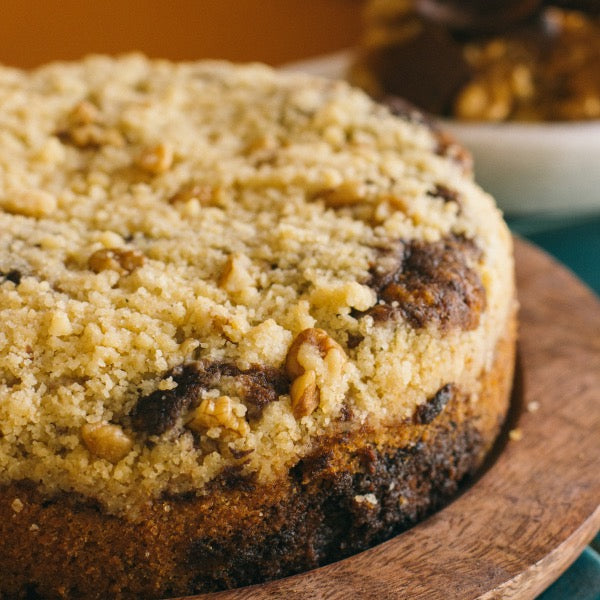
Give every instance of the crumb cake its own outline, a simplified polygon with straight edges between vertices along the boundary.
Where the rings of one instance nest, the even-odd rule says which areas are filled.
[[[467,153],[414,111],[392,111],[347,85],[298,74],[280,74],[264,66],[207,62],[176,64],[133,56],[51,64],[29,73],[2,67],[0,78],[0,598],[160,598],[236,587],[297,573],[368,548],[417,522],[450,498],[464,478],[477,470],[499,431],[507,409],[514,354],[515,314],[511,237],[491,197],[474,184]]]

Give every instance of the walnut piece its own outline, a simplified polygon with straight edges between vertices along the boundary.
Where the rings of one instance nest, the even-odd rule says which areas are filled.
[[[320,393],[316,383],[316,374],[314,370],[308,370],[294,380],[290,389],[290,395],[293,415],[297,419],[311,414],[318,408],[320,401]]]
[[[99,273],[105,270],[112,270],[116,271],[122,275],[131,273],[136,269],[144,265],[145,259],[144,255],[139,251],[134,249],[104,248],[93,253],[88,259],[88,267],[94,272]]]
[[[327,207],[334,208],[339,208],[348,206],[352,206],[365,201],[366,193],[366,188],[363,182],[357,181],[348,181],[335,188],[327,189],[319,193],[316,197],[322,200]]]
[[[70,138],[74,145],[80,148],[99,147],[102,143],[104,132],[103,128],[95,124],[87,124],[75,127],[70,132]]]
[[[153,175],[159,175],[169,170],[172,165],[174,157],[174,151],[171,145],[166,143],[160,143],[153,146],[145,148],[138,157],[137,164],[143,170]]]
[[[205,398],[197,408],[193,411],[190,419],[186,422],[186,426],[195,431],[201,432],[214,427],[222,427],[243,437],[249,432],[249,426],[243,416],[243,406],[240,402],[236,403],[228,396],[221,396],[217,398]]]
[[[311,367],[309,355],[312,351],[318,353],[319,357],[333,364],[345,360],[345,353],[342,347],[329,336],[326,331],[318,328],[309,328],[300,332],[293,341],[288,351],[286,358],[285,366],[287,374],[292,378],[298,377],[304,373],[306,369]]]
[[[19,498],[15,498],[11,504],[11,509],[12,507],[13,512],[17,513],[17,514],[22,512],[24,508],[24,504],[23,503]]]
[[[81,429],[80,433],[83,441],[90,453],[99,458],[107,460],[115,465],[130,452],[133,446],[133,440],[124,432],[120,426],[113,424],[85,424]]]
[[[479,82],[473,82],[469,84],[461,91],[456,100],[454,112],[462,119],[469,120],[476,120],[499,121],[505,120],[509,117],[513,104],[512,94],[510,88],[506,82],[500,80],[487,83]]]
[[[86,100],[82,100],[74,106],[68,116],[70,124],[74,126],[85,125],[100,122],[100,112],[94,104]]]
[[[124,145],[125,141],[120,131],[113,127],[108,127],[103,122],[100,110],[92,103],[85,99],[74,106],[68,116],[68,123],[65,129],[57,132],[58,137],[63,141],[71,144],[80,149],[96,149],[104,145],[109,145],[120,147]]]
[[[195,199],[203,206],[210,204],[213,199],[215,191],[212,186],[207,184],[191,183],[180,188],[173,196],[169,198],[169,203],[172,204],[185,203]]]
[[[51,215],[57,208],[57,200],[54,195],[46,191],[33,189],[34,190],[26,190],[9,195],[4,199],[0,199],[0,208],[10,213],[36,218],[42,218]]]
[[[300,332],[293,341],[286,356],[285,367],[288,376],[293,380],[290,390],[293,414],[297,419],[308,415],[318,408],[320,401],[320,391],[317,382],[317,373],[320,373],[325,381],[336,381],[341,377],[344,365],[347,360],[346,354],[340,345],[323,330],[318,328],[309,328]]]
[[[247,256],[239,253],[233,253],[227,259],[218,282],[218,286],[241,300],[248,299],[256,289],[254,286],[254,280],[250,271],[251,263]]]

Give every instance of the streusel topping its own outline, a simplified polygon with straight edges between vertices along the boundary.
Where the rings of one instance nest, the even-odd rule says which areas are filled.
[[[291,467],[327,431],[363,425],[393,427],[448,385],[471,386],[490,364],[513,300],[510,237],[493,202],[451,157],[438,155],[439,139],[424,123],[396,117],[348,85],[300,75],[280,74],[260,65],[235,66],[219,62],[175,64],[134,55],[116,59],[94,56],[77,63],[56,63],[29,73],[3,67],[0,75],[0,482],[30,479],[47,492],[73,491],[98,500],[110,511],[133,514],[140,504],[160,495],[202,490],[227,467],[267,482]]]

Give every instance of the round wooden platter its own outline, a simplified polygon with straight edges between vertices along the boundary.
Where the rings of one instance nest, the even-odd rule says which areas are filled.
[[[448,506],[401,535],[358,555],[297,576],[230,591],[194,596],[198,599],[231,600],[279,598],[291,599],[461,599],[529,599],[540,593],[572,563],[600,527],[600,302],[583,284],[544,253],[523,241],[515,240],[520,312],[519,357],[513,395],[513,409],[505,432],[487,468],[476,481]]]

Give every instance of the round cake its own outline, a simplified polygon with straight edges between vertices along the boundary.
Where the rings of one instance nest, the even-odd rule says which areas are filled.
[[[348,85],[298,74],[282,74],[260,65],[236,66],[222,62],[174,64],[133,55],[120,58],[92,57],[76,63],[56,63],[28,73],[4,67],[0,71],[0,598],[162,598],[242,586],[300,572],[363,550],[409,527],[453,497],[461,481],[479,467],[498,434],[507,410],[515,346],[515,308],[511,238],[492,199],[474,183],[466,152],[417,113],[383,107]]]

